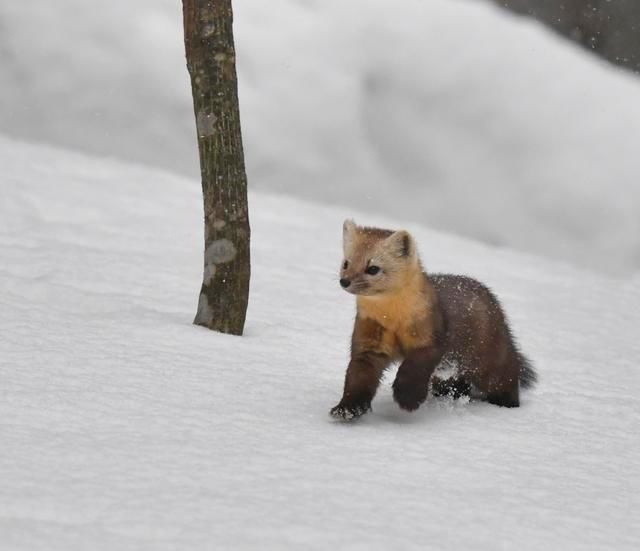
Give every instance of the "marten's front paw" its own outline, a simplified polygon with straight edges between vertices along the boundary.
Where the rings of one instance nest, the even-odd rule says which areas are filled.
[[[371,410],[371,405],[367,403],[347,405],[341,403],[334,407],[330,411],[330,415],[337,419],[349,421],[359,417]]]
[[[426,399],[427,395],[427,389],[415,384],[411,384],[410,382],[400,382],[396,381],[393,386],[393,391],[394,399],[401,408],[409,412],[417,410]]]

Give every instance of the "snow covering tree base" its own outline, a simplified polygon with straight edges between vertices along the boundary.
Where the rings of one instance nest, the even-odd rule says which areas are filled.
[[[355,425],[333,422],[325,412],[338,397],[336,383],[343,375],[354,312],[334,273],[340,261],[340,223],[351,212],[263,194],[252,194],[253,260],[252,300],[243,340],[191,326],[194,288],[201,279],[201,194],[197,182],[156,171],[0,140],[0,163],[3,168],[0,235],[0,537],[2,548],[17,551],[252,549],[426,549],[450,550],[637,549],[640,536],[637,514],[640,467],[637,329],[640,325],[640,279],[613,280],[542,259],[493,248],[415,226],[407,228],[416,237],[427,271],[465,272],[487,282],[501,298],[515,333],[540,370],[541,384],[522,397],[521,408],[508,410],[464,399],[430,398],[414,415],[401,412],[393,402],[389,379],[384,378],[372,412]],[[400,221],[359,216],[363,221],[396,228]]]

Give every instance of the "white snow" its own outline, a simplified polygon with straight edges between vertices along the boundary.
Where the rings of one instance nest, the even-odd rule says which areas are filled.
[[[201,200],[196,182],[162,172],[0,139],[0,163],[3,167],[0,237],[0,547],[7,550],[340,549],[529,550],[637,549],[640,544],[639,376],[640,276],[620,282],[559,263],[472,242],[410,224],[428,270],[466,273],[489,283],[503,300],[521,345],[540,371],[541,381],[516,410],[431,399],[416,415],[404,414],[393,404],[387,379],[374,403],[374,411],[356,424],[334,423],[326,413],[340,398],[354,304],[337,284],[343,218],[352,215],[360,222],[399,227],[403,222],[257,192],[251,194],[253,274],[246,337],[223,336],[191,325],[202,275]]]
[[[640,271],[640,101],[640,80],[581,50],[531,21],[515,17],[482,0],[406,1],[393,6],[386,0],[272,0],[265,2],[239,0],[234,3],[242,118],[251,188],[301,196],[441,228],[482,240],[575,262],[604,271],[627,273]],[[42,141],[135,160],[197,176],[195,125],[183,49],[180,4],[174,0],[110,0],[97,7],[84,0],[31,0],[27,2],[4,2],[0,9],[0,131],[31,141]]]

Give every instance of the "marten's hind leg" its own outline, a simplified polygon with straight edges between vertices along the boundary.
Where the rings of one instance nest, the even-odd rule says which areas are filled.
[[[485,345],[479,349],[477,360],[471,368],[471,372],[474,377],[473,383],[483,396],[484,400],[497,406],[510,408],[519,407],[519,361],[508,330],[505,324],[492,340],[485,340]]]
[[[492,404],[502,407],[519,407],[519,391],[518,384],[516,381],[515,387],[504,390],[499,390],[488,393],[487,392],[486,401]]]
[[[480,390],[485,394],[487,402],[502,407],[519,407],[519,379],[518,375],[517,364],[508,361],[505,365],[497,366],[491,370],[491,375],[484,380],[480,386]]]

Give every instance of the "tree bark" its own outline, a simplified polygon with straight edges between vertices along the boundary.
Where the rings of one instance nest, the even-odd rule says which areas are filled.
[[[191,81],[197,132],[203,193],[205,236],[204,274],[194,323],[220,332],[242,335],[248,302],[250,271],[250,232],[247,197],[247,181],[241,133],[234,43],[232,25],[233,20],[231,0],[183,0],[183,8],[186,58]]]

